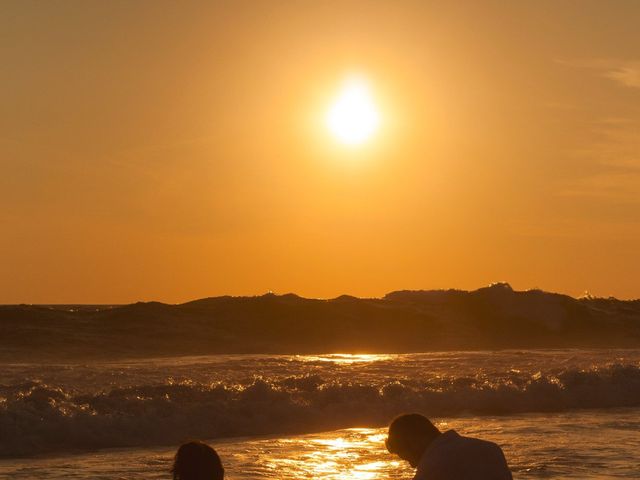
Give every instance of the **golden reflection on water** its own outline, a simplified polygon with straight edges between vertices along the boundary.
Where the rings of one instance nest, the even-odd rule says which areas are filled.
[[[279,478],[321,478],[333,480],[374,480],[380,478],[399,478],[404,470],[404,465],[386,452],[383,441],[385,436],[380,429],[362,428],[355,428],[341,431],[337,438],[334,432],[324,434],[308,435],[280,443],[280,447],[287,452],[288,458],[284,458],[272,449],[268,464],[268,469]]]
[[[301,360],[311,362],[327,362],[339,364],[370,363],[387,360],[394,358],[394,355],[384,354],[351,354],[335,353],[337,354],[315,355],[311,355],[297,356],[295,357]]]
[[[468,417],[437,422],[440,429],[453,428],[463,434],[494,441],[502,446],[516,479],[540,479],[553,478],[603,480],[615,478],[638,479],[640,440],[637,433],[640,428],[638,408],[599,410],[492,417]],[[360,480],[408,480],[416,473],[408,465],[385,451],[383,439],[387,428],[373,429],[361,428],[288,437],[218,439],[208,441],[221,454],[229,480],[295,480],[325,478],[335,480],[355,479]],[[118,479],[129,480],[167,480],[176,447],[109,449],[82,454],[54,455],[21,459],[17,458],[0,459],[0,478],[19,480],[45,479],[50,480]]]

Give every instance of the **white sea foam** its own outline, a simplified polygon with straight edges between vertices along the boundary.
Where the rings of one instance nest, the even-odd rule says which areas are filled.
[[[492,415],[640,406],[640,351],[565,351],[479,352],[376,356],[236,356],[170,359],[87,365],[5,365],[0,380],[0,456],[31,455],[44,452],[115,447],[173,444],[190,437],[205,438],[310,432],[357,426],[380,426],[395,415],[407,411],[419,411],[431,416]]]

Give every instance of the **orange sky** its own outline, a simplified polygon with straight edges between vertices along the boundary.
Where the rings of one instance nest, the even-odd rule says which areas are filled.
[[[308,297],[332,297],[343,293],[376,297],[394,289],[474,288],[502,279],[516,287],[640,298],[640,4],[634,1],[500,2],[349,2],[162,2],[38,2],[15,0],[0,5],[0,303],[116,303],[144,300],[177,302],[205,296],[295,292]],[[369,80],[383,118],[378,136],[362,148],[344,148],[328,135],[320,121],[345,76],[356,71]]]

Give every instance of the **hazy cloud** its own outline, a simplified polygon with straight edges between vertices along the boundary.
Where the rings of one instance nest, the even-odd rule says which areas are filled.
[[[625,118],[606,118],[594,125],[589,137],[596,139],[592,144],[583,149],[576,151],[576,154],[588,161],[591,166],[589,173],[580,176],[561,194],[573,196],[585,196],[606,198],[635,203],[640,202],[640,122]]]
[[[586,60],[560,60],[559,63],[573,67],[593,70],[603,77],[610,79],[623,86],[634,88],[640,88],[640,60],[601,59],[590,59]]]
[[[576,171],[575,178],[559,193],[564,196],[588,198],[621,203],[640,204],[640,119],[636,111],[627,109],[624,113],[620,111],[601,112],[606,116],[592,123],[590,129],[586,129],[583,144],[572,152],[580,159],[583,166],[582,171]],[[611,80],[618,85],[630,88],[640,88],[640,60],[626,60],[611,58],[561,60],[557,62],[569,67],[588,71],[594,75]]]
[[[640,88],[640,62],[635,62],[622,65],[606,73],[606,76],[626,86],[631,87]]]

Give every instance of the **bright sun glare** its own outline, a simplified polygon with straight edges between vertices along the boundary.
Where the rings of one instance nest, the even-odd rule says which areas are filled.
[[[326,122],[329,131],[342,143],[353,146],[360,145],[370,138],[378,130],[380,123],[380,116],[372,98],[368,84],[362,78],[350,78],[344,84],[337,98],[327,113]]]

